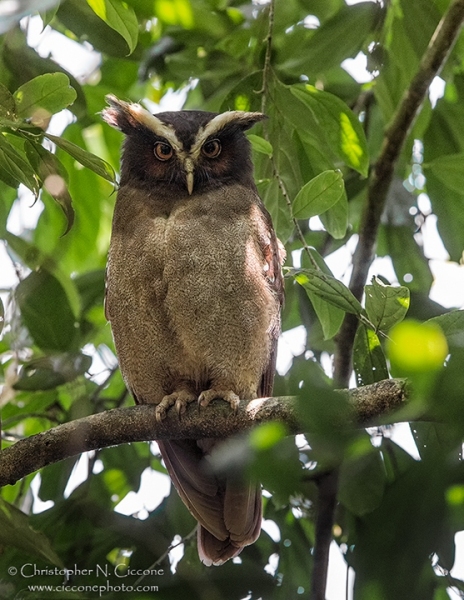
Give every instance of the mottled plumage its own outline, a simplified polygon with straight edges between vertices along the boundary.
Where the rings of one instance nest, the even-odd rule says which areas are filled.
[[[242,132],[264,117],[259,113],[231,112],[219,114],[197,111],[166,112],[153,116],[137,104],[127,104],[110,95],[103,118],[126,134],[122,159],[121,180],[116,203],[107,272],[106,315],[111,324],[122,374],[137,403],[157,403],[156,416],[160,421],[173,404],[180,415],[188,402],[197,401],[204,407],[215,398],[223,398],[235,408],[239,400],[271,395],[283,292],[281,268],[284,252],[274,233],[271,220],[258,195],[253,179],[249,143]],[[203,468],[203,459],[219,441],[215,440],[159,441],[160,450],[177,491],[200,525],[198,532],[199,555],[205,564],[221,564],[258,538],[261,521],[261,492],[257,484],[218,476]]]

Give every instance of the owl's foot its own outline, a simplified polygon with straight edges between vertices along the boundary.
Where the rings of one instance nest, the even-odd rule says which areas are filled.
[[[233,411],[236,411],[238,408],[240,400],[239,396],[233,392],[229,390],[219,390],[212,388],[201,393],[198,399],[199,406],[204,407],[208,406],[211,401],[215,399],[222,399],[230,404]]]
[[[176,411],[179,417],[184,414],[187,406],[190,403],[197,400],[197,396],[191,392],[186,390],[182,390],[168,395],[164,396],[160,403],[156,407],[155,415],[157,422],[161,422],[165,418],[169,408],[174,405]]]

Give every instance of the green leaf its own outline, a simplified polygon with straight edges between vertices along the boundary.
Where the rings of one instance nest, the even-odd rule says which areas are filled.
[[[334,205],[343,197],[344,191],[343,177],[340,171],[328,170],[321,173],[304,185],[293,201],[293,214],[296,219],[307,219],[320,214],[326,211]]]
[[[273,153],[273,149],[271,144],[266,140],[260,136],[253,134],[248,134],[247,136],[251,144],[253,150],[260,153],[264,154],[272,158]]]
[[[353,353],[353,365],[355,373],[357,385],[362,386],[371,384],[389,378],[389,376],[386,359],[377,334],[363,323],[359,323],[355,337]]]
[[[341,99],[334,95],[317,89],[313,86],[297,84],[290,86],[291,93],[311,110],[324,133],[333,152],[349,166],[364,176],[368,175],[369,159],[366,138],[361,124],[355,115]]]
[[[369,319],[376,329],[384,332],[388,331],[391,327],[402,320],[405,316],[408,310],[410,301],[410,294],[408,288],[401,286],[391,286],[383,284],[378,278],[373,278],[373,284],[365,286],[366,300],[366,311]]]
[[[37,556],[46,561],[63,568],[63,564],[52,548],[48,538],[41,532],[35,531],[30,527],[27,515],[12,505],[0,498],[0,544],[7,548],[11,546],[17,548],[25,552],[29,555]]]
[[[0,133],[0,166],[1,164],[0,176],[3,169],[7,177],[2,178],[8,185],[12,185],[16,182],[16,187],[21,183],[27,187],[37,196],[39,192],[39,185],[37,175],[24,155],[7,140],[6,136]]]
[[[74,211],[71,197],[69,193],[67,183],[68,175],[65,168],[56,156],[47,150],[40,144],[34,144],[28,140],[25,142],[25,152],[30,162],[39,176],[42,184],[46,191],[52,196],[62,209],[65,215],[67,222],[67,226],[63,236],[71,229],[74,221]]]
[[[0,83],[0,117],[4,118],[11,121],[16,121],[16,104],[13,96],[10,92],[7,87]]]
[[[424,164],[423,167],[425,172],[430,171],[446,186],[462,195],[464,190],[464,153],[458,153],[444,156],[440,156],[429,162]]]
[[[21,281],[16,290],[16,298],[21,311],[22,319],[35,343],[43,350],[65,351],[74,349],[76,343],[78,331],[75,318],[65,291],[58,280],[46,270],[40,270],[31,273],[27,278]]]
[[[305,291],[313,306],[321,325],[323,333],[324,339],[331,339],[339,330],[343,320],[345,312],[319,296],[318,294],[311,291],[306,287]],[[313,260],[317,263],[321,271],[333,278],[333,275],[323,258],[314,248],[310,248],[311,256]],[[302,260],[302,266],[305,267],[308,262],[307,253],[303,251]]]
[[[290,269],[290,272],[298,283],[307,290],[316,294],[323,299],[346,312],[360,316],[363,312],[362,306],[352,293],[343,283],[331,276],[317,269],[302,269],[298,270]]]
[[[34,121],[41,122],[73,103],[77,95],[73,87],[71,87],[69,78],[63,73],[48,73],[43,75],[38,76],[24,84],[16,91],[14,95],[16,102],[18,116],[25,118],[30,118]]]
[[[87,151],[73,143],[63,138],[46,133],[46,137],[67,153],[82,165],[90,169],[98,175],[114,184],[115,181],[115,174],[113,168],[105,161],[93,154]]]
[[[75,380],[79,375],[83,375],[90,367],[92,362],[92,358],[84,354],[78,353],[63,353],[65,354],[50,355],[31,360],[23,365],[21,369],[19,378],[13,387],[18,390],[45,390],[52,389],[67,382]]]
[[[408,226],[402,226],[384,225],[381,229],[381,235],[385,233],[385,240],[387,248],[387,252],[391,257],[396,275],[399,282],[405,282],[411,291],[415,291],[428,293],[433,282],[433,278],[428,261],[424,254],[423,248],[419,246],[414,237],[412,227]]]
[[[362,49],[368,35],[375,27],[382,15],[383,10],[379,5],[369,2],[362,2],[352,6],[344,6],[336,12],[334,16],[323,22],[320,27],[313,32],[305,32],[312,35],[308,41],[303,43],[303,48],[296,49],[280,67],[299,75],[307,71],[310,64],[312,73],[325,73],[333,67],[338,67],[344,59],[356,56]],[[310,11],[314,10],[312,3]],[[284,44],[282,52],[286,49]]]
[[[124,4],[118,0],[87,0],[88,4],[97,15],[110,27],[119,33],[125,40],[129,48],[129,55],[133,52],[137,44],[138,38],[138,20],[132,8]]]
[[[335,239],[341,239],[345,236],[348,226],[348,203],[345,190],[344,189],[342,196],[339,201],[335,203],[332,207],[325,212],[320,214],[319,217],[327,232]]]
[[[457,310],[446,314],[431,318],[428,322],[433,322],[439,325],[447,339],[449,345],[456,347],[464,347],[464,310]]]
[[[382,459],[378,450],[371,448],[367,452],[361,455],[344,460],[340,468],[339,486],[338,497],[341,503],[353,513],[357,516],[363,516],[375,510],[380,504],[382,500],[386,484],[386,474]]]

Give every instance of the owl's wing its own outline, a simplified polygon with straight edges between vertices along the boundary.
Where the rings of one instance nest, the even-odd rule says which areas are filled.
[[[269,287],[273,292],[274,297],[277,304],[276,317],[274,324],[269,333],[270,337],[270,358],[263,374],[259,390],[260,397],[267,397],[272,395],[274,378],[276,366],[277,350],[278,339],[281,331],[280,312],[284,302],[284,282],[282,272],[282,266],[285,260],[286,256],[285,248],[277,237],[272,224],[271,217],[260,200],[258,206],[259,210],[258,235],[259,245],[261,249],[265,263],[264,276]]]

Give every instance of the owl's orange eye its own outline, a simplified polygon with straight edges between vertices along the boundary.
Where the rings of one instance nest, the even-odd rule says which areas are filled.
[[[157,142],[154,147],[154,153],[157,158],[162,161],[166,161],[173,157],[174,153],[172,147],[168,144],[164,142]]]
[[[218,139],[214,139],[209,141],[208,141],[203,145],[202,150],[203,154],[208,158],[216,158],[220,154],[221,150],[221,145]]]

